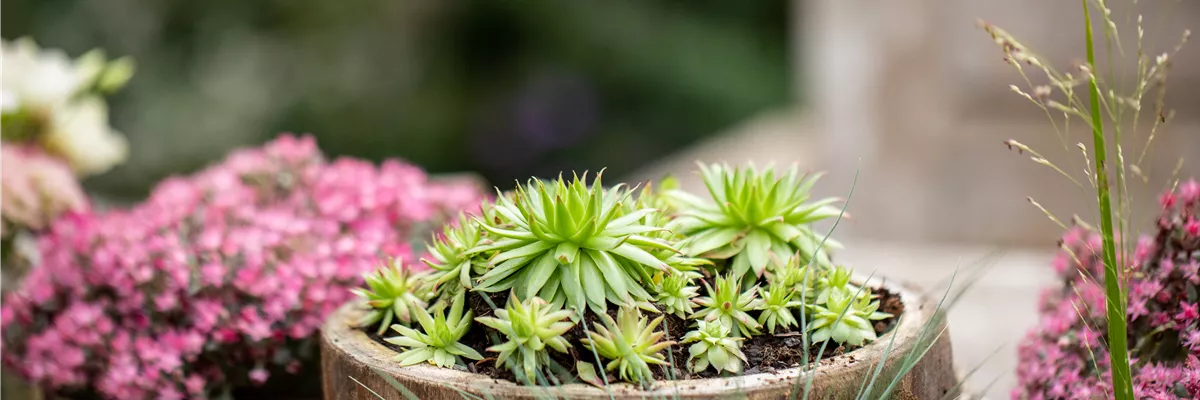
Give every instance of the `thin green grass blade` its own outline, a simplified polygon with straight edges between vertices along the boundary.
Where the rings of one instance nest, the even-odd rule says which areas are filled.
[[[406,400],[421,400],[404,385],[391,376],[379,370],[375,370],[374,372],[400,393]]]
[[[600,374],[601,379],[605,384],[605,389],[609,396],[610,400],[615,400],[615,397],[608,382],[603,362],[594,348],[589,347],[596,363],[596,368]],[[590,327],[588,326],[586,318],[581,318],[580,322],[583,326],[585,334],[589,340],[592,340]]]
[[[822,344],[818,351],[816,359],[809,371],[815,371],[815,369],[819,367],[819,363],[822,358],[823,354],[832,338],[829,338],[822,342]],[[816,373],[809,373],[804,389],[804,400],[807,400],[811,390],[815,377]],[[833,325],[839,324],[851,307],[847,307],[839,314],[838,318],[834,321]],[[858,298],[868,286],[864,282],[864,285],[860,286],[852,298]],[[867,279],[868,282],[874,277],[875,273],[873,272]]]
[[[1081,0],[1084,14],[1086,51],[1088,64],[1091,70],[1088,81],[1090,109],[1090,116],[1092,120],[1094,170],[1097,181],[1097,197],[1101,221],[1101,232],[1103,239],[1103,256],[1105,263],[1105,279],[1109,345],[1113,395],[1118,400],[1130,400],[1134,398],[1129,364],[1124,294],[1120,286],[1113,228],[1113,216],[1108,179],[1108,170],[1106,144],[1101,109],[1099,88],[1096,79],[1096,71],[1094,41],[1089,7],[1086,0]]]
[[[904,376],[908,374],[925,356],[942,337],[946,333],[946,328],[942,328],[931,338],[933,328],[942,324],[949,312],[975,283],[980,280],[1000,256],[1001,252],[996,251],[990,253],[971,263],[972,268],[968,270],[968,274],[965,282],[956,287],[954,285],[962,268],[960,263],[951,275],[942,296],[935,309],[935,314],[923,328],[918,337],[914,351],[908,354],[884,391],[881,398],[889,398]]]
[[[381,400],[386,400],[383,396],[373,390],[352,376],[348,376],[349,380],[350,379],[365,389],[376,397]]]
[[[935,315],[925,325],[918,336],[917,347],[921,346],[931,329],[941,321],[943,313],[943,305],[945,301],[949,296],[955,280],[959,271],[959,267],[956,267],[950,278],[949,283],[942,297],[939,301],[935,310]],[[918,353],[914,350],[906,356],[899,372],[894,376],[889,384],[885,389],[883,398],[887,398],[903,376],[907,371],[903,366],[910,366],[909,368],[916,363],[912,358]],[[930,347],[934,342],[930,342]]]
[[[890,355],[894,345],[896,335],[894,331],[880,360],[872,373],[867,377],[865,377],[856,396],[856,399],[866,399],[866,395],[870,392],[883,369]],[[897,317],[894,329],[899,326],[903,320],[904,315],[903,314]]]
[[[803,282],[803,287],[809,287],[810,279],[812,275],[813,264],[818,258],[819,253],[838,226],[843,218],[851,200],[857,183],[860,171],[856,169],[852,184],[845,201],[837,217],[830,228],[826,233],[814,253],[808,264]],[[802,365],[809,366],[809,362],[807,350],[810,346],[809,336],[807,333],[807,303],[806,296],[801,296],[801,319],[800,329],[804,351],[802,353]],[[797,379],[789,396],[789,400],[795,400],[799,393],[801,380],[804,375],[803,367],[801,373],[797,375]],[[805,390],[805,398],[807,398],[809,389]],[[818,358],[815,363],[819,364],[820,359]],[[811,376],[808,381],[811,383]]]
[[[972,368],[972,369],[962,376],[958,383],[943,397],[943,400],[947,400],[951,398],[950,396],[954,394],[954,398],[961,398],[962,396],[961,390],[965,384],[968,378],[972,376],[993,357],[1006,347],[1005,345],[1000,345],[981,361]],[[994,384],[996,378],[992,379]]]

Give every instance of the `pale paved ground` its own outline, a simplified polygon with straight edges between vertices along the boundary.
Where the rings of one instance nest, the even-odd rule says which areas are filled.
[[[1037,321],[1036,303],[1040,289],[1055,284],[1049,265],[1054,243],[1052,238],[1046,239],[1046,246],[1038,249],[1016,248],[1000,248],[985,245],[924,243],[905,243],[865,237],[856,233],[855,222],[850,222],[838,237],[848,248],[837,254],[837,260],[855,267],[858,272],[875,273],[886,278],[912,282],[932,290],[951,275],[957,266],[970,270],[974,261],[993,255],[989,270],[962,298],[951,310],[950,327],[957,366],[965,373],[979,367],[967,383],[977,391],[995,380],[986,393],[990,399],[1005,399],[1015,383],[1016,344]],[[705,190],[693,172],[695,161],[741,163],[752,160],[761,165],[771,162],[784,165],[795,163],[802,168],[815,168],[817,157],[810,139],[811,124],[804,114],[785,110],[752,120],[726,134],[669,157],[627,179],[631,181],[658,178],[667,173],[679,177],[685,189],[700,192]],[[903,212],[904,204],[897,204],[898,212]]]
[[[934,295],[940,295],[944,289],[937,287],[959,267],[961,280],[966,272],[981,265],[976,262],[987,258],[987,271],[963,296],[959,302],[950,308],[950,329],[957,367],[965,373],[979,367],[967,381],[971,388],[980,390],[996,379],[987,392],[991,399],[1007,399],[1007,392],[1015,383],[1016,343],[1037,320],[1036,303],[1040,289],[1056,284],[1049,266],[1051,253],[1014,249],[999,249],[981,246],[921,244],[905,244],[851,239],[845,240],[848,249],[838,254],[838,261],[855,267],[858,272],[869,273],[873,272],[886,278],[912,282],[924,287]]]

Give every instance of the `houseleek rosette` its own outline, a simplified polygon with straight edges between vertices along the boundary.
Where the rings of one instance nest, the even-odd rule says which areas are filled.
[[[388,342],[408,349],[393,358],[403,366],[426,362],[442,367],[451,367],[461,362],[460,356],[477,361],[483,358],[477,351],[459,342],[471,327],[473,313],[469,311],[463,314],[464,295],[460,292],[453,300],[448,316],[443,308],[437,309],[432,317],[424,308],[414,308],[414,314],[423,332],[398,324],[392,325],[392,329],[401,335],[383,339]]]
[[[620,378],[628,382],[647,383],[654,379],[650,365],[668,365],[661,351],[676,343],[672,341],[663,341],[665,331],[654,331],[665,317],[660,316],[649,322],[637,309],[624,307],[619,310],[616,320],[606,314],[599,314],[604,324],[596,327],[596,331],[589,331],[587,337],[581,340],[582,344],[592,349],[600,356],[611,361],[604,368],[609,371],[617,371]]]
[[[531,297],[523,302],[510,295],[506,308],[495,311],[495,317],[478,317],[476,321],[496,330],[507,340],[503,343],[489,347],[487,351],[499,353],[496,360],[496,366],[504,366],[512,370],[519,380],[529,383],[537,383],[538,372],[550,363],[548,348],[566,354],[571,346],[562,335],[575,325],[568,320],[574,313],[569,310],[562,310],[537,297]]]
[[[752,165],[740,169],[717,164],[711,166],[700,164],[701,175],[712,199],[703,199],[679,190],[670,191],[667,195],[678,210],[678,216],[669,227],[687,237],[678,246],[685,255],[717,259],[732,259],[731,269],[739,275],[754,274],[761,278],[772,259],[781,264],[794,254],[799,254],[806,263],[812,262],[821,267],[830,266],[829,249],[841,247],[836,241],[828,240],[822,244],[823,236],[813,231],[809,224],[841,214],[841,209],[832,206],[838,199],[828,198],[808,203],[811,196],[809,192],[820,175],[800,175],[794,166],[777,178],[773,169],[769,167],[760,172]]]
[[[718,372],[725,371],[733,373],[741,373],[742,365],[746,358],[740,347],[745,338],[732,337],[730,327],[723,324],[705,321],[699,321],[696,329],[685,334],[681,343],[685,344],[692,343],[689,349],[689,361],[693,372],[698,373],[711,366]]]
[[[653,298],[644,287],[657,270],[670,275],[679,271],[651,252],[675,250],[668,242],[643,235],[665,229],[661,226],[644,225],[643,218],[657,211],[649,208],[628,210],[623,204],[631,194],[620,185],[605,191],[598,176],[591,187],[577,176],[569,182],[561,178],[551,182],[533,181],[518,187],[511,196],[500,196],[491,208],[495,219],[479,220],[480,226],[497,238],[493,243],[477,246],[471,253],[496,252],[489,260],[489,269],[478,280],[474,289],[489,292],[510,290],[520,298],[527,299],[535,296],[582,311],[586,306],[598,314],[606,312],[608,302],[623,306],[634,305],[650,308]]]
[[[693,301],[702,308],[693,313],[692,318],[726,326],[730,328],[733,336],[740,337],[747,337],[759,334],[761,326],[748,312],[757,310],[761,305],[761,301],[757,297],[756,290],[757,286],[742,292],[739,276],[732,274],[727,276],[715,276],[715,285],[704,284],[709,295]]]
[[[486,261],[477,253],[470,253],[470,250],[487,241],[477,221],[461,213],[455,223],[446,225],[440,235],[435,235],[426,249],[432,258],[424,258],[420,260],[434,270],[430,273],[429,280],[437,288],[438,292],[456,292],[446,289],[459,287],[469,289],[473,287],[473,280],[486,266]]]
[[[812,319],[809,324],[809,329],[812,333],[812,342],[817,343],[831,339],[840,344],[862,346],[865,342],[877,340],[877,336],[871,321],[885,319],[893,315],[877,311],[880,305],[878,301],[873,301],[867,296],[856,296],[852,293],[840,291],[832,291],[829,296],[826,303],[812,306]]]
[[[766,288],[759,288],[760,299],[757,309],[760,313],[757,321],[760,325],[765,326],[770,334],[775,334],[777,326],[784,329],[788,329],[799,325],[792,312],[793,309],[801,309],[803,306],[802,302],[793,299],[795,292],[790,288],[781,283],[774,283]]]
[[[656,298],[656,303],[662,307],[665,314],[673,314],[681,318],[687,318],[692,312],[695,305],[692,299],[698,295],[699,288],[693,284],[694,279],[699,278],[699,274],[694,272],[684,272],[668,276],[658,273],[652,278],[653,288]]]
[[[385,266],[375,271],[363,275],[367,289],[355,288],[351,290],[370,310],[353,324],[359,327],[368,327],[378,323],[376,334],[382,335],[392,323],[394,319],[406,324],[411,323],[414,310],[427,308],[427,301],[431,294],[431,288],[425,283],[424,274],[417,273],[408,269],[399,258],[393,258],[390,266]]]

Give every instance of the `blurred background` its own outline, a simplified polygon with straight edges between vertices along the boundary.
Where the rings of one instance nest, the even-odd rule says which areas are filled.
[[[133,158],[123,167],[88,183],[93,190],[115,196],[140,197],[162,176],[194,170],[236,147],[259,143],[281,131],[314,134],[327,154],[371,158],[404,157],[434,172],[474,171],[503,186],[532,175],[556,175],[559,170],[608,168],[611,178],[621,176],[762,111],[792,102],[787,2],[661,1],[602,3],[595,2],[383,1],[334,2],[313,0],[261,1],[152,2],[137,0],[5,0],[2,32],[5,39],[33,35],[43,46],[63,48],[73,55],[98,46],[115,56],[130,55],[138,62],[137,78],[111,102],[113,125],[130,137]]]
[[[136,59],[139,69],[127,88],[110,101],[114,126],[131,139],[131,159],[122,167],[86,182],[90,191],[112,199],[138,200],[162,177],[196,170],[233,148],[260,143],[282,131],[314,133],[327,154],[371,158],[404,157],[434,172],[472,171],[503,188],[526,176],[607,167],[606,175],[632,182],[674,173],[690,188],[701,189],[692,172],[694,160],[790,164],[831,172],[818,187],[822,195],[846,195],[856,172],[860,174],[849,209],[854,219],[838,229],[850,248],[838,257],[864,271],[930,286],[987,253],[991,270],[951,314],[959,368],[983,366],[970,382],[997,395],[1009,389],[1016,342],[1036,320],[1035,302],[1039,288],[1055,284],[1047,264],[1061,229],[1025,200],[1031,196],[1065,221],[1073,214],[1094,221],[1091,192],[1005,148],[1004,139],[1023,141],[1078,176],[1084,167],[1072,146],[1063,147],[1041,111],[1008,91],[1008,85],[1023,83],[975,21],[979,17],[1003,27],[1064,69],[1083,58],[1081,16],[1074,2],[955,0],[839,0],[582,2],[223,0],[199,2],[127,0],[5,0],[0,31],[7,40],[27,36],[75,55],[96,47]],[[1160,132],[1141,167],[1148,179],[1132,185],[1135,219],[1151,227],[1156,198],[1174,176],[1200,176],[1200,54],[1192,45],[1176,58],[1167,99],[1176,119]],[[1176,1],[1142,2],[1138,9],[1111,0],[1124,40],[1113,58],[1131,60],[1137,55],[1133,15],[1145,13],[1147,55],[1172,49],[1185,28],[1200,29],[1200,3]],[[1126,142],[1130,151],[1141,151],[1148,129],[1144,126]],[[1091,143],[1087,133],[1075,128],[1067,143]]]

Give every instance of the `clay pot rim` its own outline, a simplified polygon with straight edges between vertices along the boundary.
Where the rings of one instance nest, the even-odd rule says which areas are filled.
[[[581,382],[557,386],[526,386],[510,381],[462,370],[438,367],[423,363],[401,368],[389,358],[397,352],[371,339],[364,331],[353,327],[348,323],[359,310],[351,303],[341,307],[330,316],[322,328],[322,336],[325,341],[348,340],[367,344],[369,352],[345,352],[353,361],[375,368],[377,372],[394,378],[398,381],[412,380],[441,385],[468,393],[482,390],[499,398],[515,395],[524,396],[566,396],[560,398],[608,398],[612,396],[700,396],[776,387],[782,384],[794,385],[802,373],[803,366],[749,375],[665,381],[656,381],[647,391],[625,382],[610,384],[607,391]],[[816,373],[814,381],[843,374],[861,376],[864,368],[868,374],[875,368],[885,352],[890,353],[886,363],[890,366],[898,362],[897,358],[914,350],[926,324],[935,316],[937,305],[914,284],[867,277],[855,273],[851,282],[860,285],[865,283],[872,287],[883,287],[899,296],[905,307],[898,324],[891,330],[865,346],[837,356],[822,359],[819,367],[808,373]],[[390,357],[372,357],[383,353]]]

